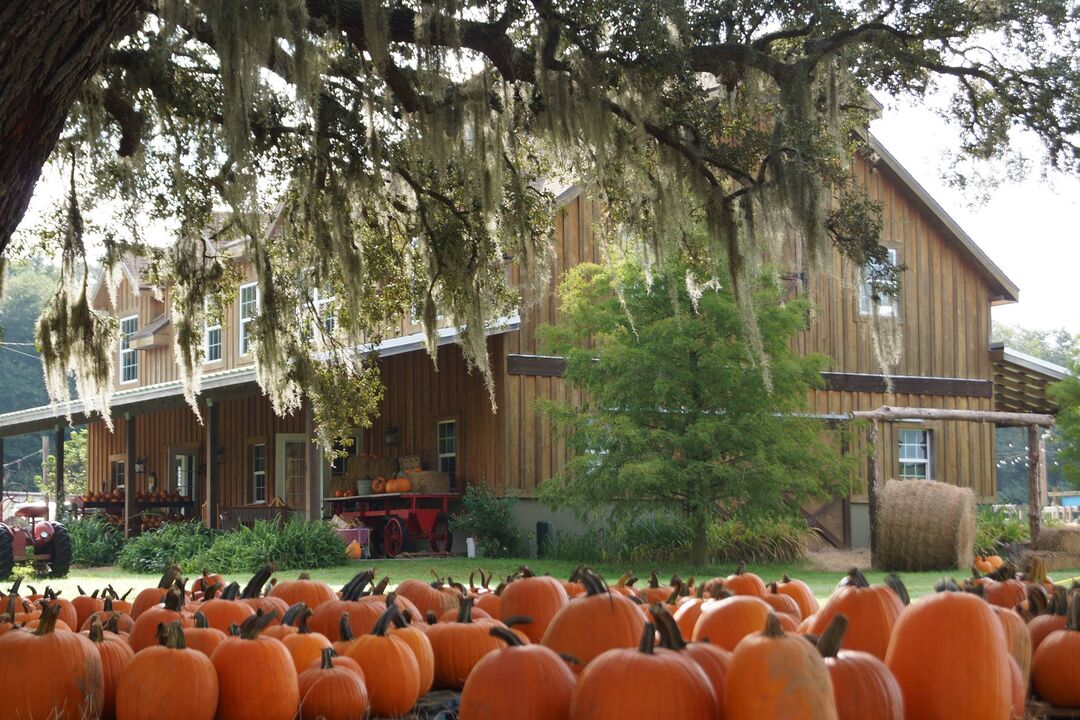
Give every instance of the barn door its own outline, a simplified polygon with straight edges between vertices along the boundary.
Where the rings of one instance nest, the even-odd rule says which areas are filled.
[[[276,439],[276,456],[277,494],[291,510],[306,516],[307,508],[307,455],[309,442],[305,434],[277,434]]]

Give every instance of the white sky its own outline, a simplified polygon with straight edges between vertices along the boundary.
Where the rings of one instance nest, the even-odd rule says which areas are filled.
[[[983,205],[973,205],[970,198],[943,182],[945,150],[956,147],[956,133],[928,107],[890,103],[871,130],[1020,289],[1020,303],[994,307],[993,318],[1004,323],[1040,329],[1065,328],[1080,335],[1080,305],[1074,292],[1080,282],[1075,276],[1080,267],[1080,180],[1060,175],[1047,182],[1036,169],[1023,183],[1003,183]],[[63,198],[67,182],[54,171],[45,171],[22,227],[32,228],[51,204]],[[164,228],[147,229],[147,240],[157,241]],[[107,225],[107,213],[96,213],[91,219]]]

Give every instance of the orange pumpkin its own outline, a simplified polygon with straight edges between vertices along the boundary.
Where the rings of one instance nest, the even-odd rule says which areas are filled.
[[[785,573],[779,582],[775,584],[777,593],[789,596],[797,603],[800,609],[800,617],[804,619],[818,612],[819,604],[813,592],[805,582],[797,579],[792,579]]]
[[[387,492],[387,480],[382,477],[376,477],[372,482],[372,494],[381,494]]]
[[[868,653],[855,650],[840,650],[848,624],[846,616],[838,613],[817,642],[817,649],[824,659],[832,683],[835,702],[839,720],[863,720],[868,717],[883,720],[904,720],[903,694],[895,678],[881,660]]]
[[[682,653],[668,652],[654,652],[656,629],[652,623],[645,623],[637,648],[622,648],[609,650],[596,657],[582,673],[571,697],[570,720],[596,720],[623,717],[712,718],[718,715],[716,694],[701,668]]]
[[[745,563],[739,563],[734,574],[727,577],[724,582],[724,587],[734,595],[748,595],[763,598],[767,593],[765,584],[761,577],[753,573],[747,572]]]
[[[1068,603],[1068,592],[1063,588],[1056,588],[1044,614],[1037,615],[1028,622],[1028,627],[1032,642],[1032,651],[1035,652],[1048,635],[1055,631],[1064,629],[1067,623],[1066,619]]]
[[[991,607],[1000,623],[1006,639],[1006,647],[1011,657],[1016,661],[1025,690],[1029,680],[1033,653],[1031,635],[1027,625],[1015,610],[993,606]]]
[[[134,621],[128,613],[115,611],[114,601],[111,597],[107,597],[104,602],[103,609],[93,612],[79,627],[80,631],[84,631],[89,630],[92,620],[96,617],[102,624],[106,623],[115,616],[117,627],[125,633],[129,633],[134,625]]]
[[[419,668],[414,653],[402,639],[390,635],[388,631],[395,615],[400,613],[395,604],[386,611],[369,634],[356,637],[348,650],[348,657],[356,661],[363,671],[367,682],[371,712],[377,716],[402,716],[413,707],[419,697]]]
[[[298,622],[298,631],[285,637],[281,641],[285,646],[292,658],[297,673],[303,672],[308,666],[322,655],[323,650],[332,649],[330,640],[323,634],[311,631],[307,624],[307,619],[311,614],[310,608],[301,613]]]
[[[490,718],[513,718],[523,720],[547,720],[567,717],[576,680],[575,676],[564,661],[552,650],[542,645],[526,644],[513,632],[493,624],[487,632],[507,646],[485,655],[475,666],[465,682],[461,696],[459,714],[460,720],[486,720]]]
[[[183,627],[190,627],[193,623],[191,616],[181,611],[181,594],[178,588],[169,591],[165,596],[163,605],[159,607],[152,607],[145,610],[135,619],[128,640],[136,653],[146,648],[158,645],[158,624],[168,625],[174,621],[179,621]]]
[[[354,636],[369,633],[385,610],[384,598],[363,595],[373,576],[372,571],[364,571],[356,576],[343,589],[341,598],[323,603],[311,614],[310,623],[312,630],[322,634],[332,641],[341,640],[340,630],[342,613],[348,615],[350,627]]]
[[[925,720],[949,720],[960,717],[979,718],[983,720],[1008,720],[1013,699],[1013,688],[1008,663],[1009,657],[1000,623],[988,605],[981,598],[962,592],[945,591],[926,597],[906,607],[895,624],[885,661],[902,689],[907,717]]]
[[[205,592],[210,587],[219,584],[224,585],[224,578],[219,574],[211,574],[208,569],[203,569],[201,575],[192,582],[191,589],[192,594],[201,593]]]
[[[7,720],[27,718],[47,718],[51,720],[80,720],[99,717],[103,706],[104,692],[103,666],[100,655],[89,638],[74,632],[54,632],[60,607],[53,605],[43,610],[39,627],[34,631],[15,629],[0,635],[0,677],[7,679],[0,704],[0,718]]]
[[[434,612],[437,617],[447,610],[458,607],[460,603],[460,599],[429,584],[419,580],[406,580],[398,585],[395,591],[396,595],[410,601],[415,605],[422,617],[426,617],[429,612]]]
[[[166,626],[164,645],[146,648],[135,655],[127,664],[120,676],[116,694],[117,720],[161,720],[164,716],[188,720],[213,720],[218,707],[219,687],[217,674],[209,658],[199,651],[186,648],[183,629],[177,621]]]
[[[1053,705],[1061,707],[1080,707],[1080,593],[1074,592],[1069,600],[1066,627],[1052,632],[1043,640],[1034,654],[1032,665],[1032,683],[1038,694]]]
[[[434,655],[431,643],[423,629],[407,622],[400,613],[393,616],[394,627],[390,630],[390,634],[406,643],[413,652],[418,664],[419,694],[423,696],[429,693],[434,683]],[[387,608],[394,604],[393,593],[387,599]]]
[[[201,652],[209,658],[218,645],[225,640],[228,636],[225,632],[209,626],[204,615],[200,612],[195,612],[193,619],[193,627],[183,628],[185,644],[187,648]]]
[[[1006,608],[1012,608],[1026,601],[1027,595],[1024,583],[1016,578],[1015,569],[1009,564],[1005,564],[989,575],[981,579],[980,583],[983,588],[983,596],[990,604]]]
[[[300,720],[352,720],[365,717],[369,708],[368,692],[363,679],[353,670],[335,665],[334,660],[334,651],[330,648],[324,648],[319,659],[319,664],[300,673],[298,680],[300,700]]]
[[[290,606],[303,602],[313,610],[317,610],[323,603],[336,600],[337,596],[331,588],[325,583],[311,579],[309,574],[301,573],[296,580],[286,580],[276,583],[267,594],[272,597],[280,598]]]
[[[799,718],[803,720],[837,720],[837,713],[828,671],[821,656],[801,636],[785,634],[774,614],[770,613],[763,631],[745,637],[735,649],[728,672],[725,700],[725,718],[732,720],[756,720],[760,718]]]
[[[162,576],[157,587],[144,589],[137,594],[132,604],[131,617],[136,620],[145,611],[163,602],[165,595],[180,576],[180,568],[173,564]]]
[[[405,477],[389,479],[385,485],[385,492],[390,493],[407,493],[411,491],[412,487],[411,481]]]
[[[81,628],[88,620],[90,615],[103,609],[104,607],[104,601],[98,597],[98,591],[95,590],[91,595],[86,595],[83,590],[79,588],[80,595],[76,597],[72,600],[72,604],[76,611],[77,619],[77,626]]]
[[[218,675],[219,687],[218,717],[239,720],[293,720],[298,708],[299,694],[296,668],[288,651],[281,641],[258,636],[274,619],[272,615],[254,616],[245,621],[239,636],[226,638],[214,651],[210,659]]]
[[[135,655],[130,645],[118,635],[104,632],[100,619],[96,616],[92,618],[90,628],[86,632],[88,638],[94,643],[102,662],[103,678],[103,693],[102,720],[111,720],[116,717],[116,692],[120,677],[127,664]]]
[[[694,641],[708,641],[726,650],[733,650],[742,639],[763,629],[766,621],[772,612],[770,606],[760,597],[744,595],[734,595],[721,600],[710,600],[703,604],[701,615],[696,623],[692,637]]]
[[[768,591],[763,599],[773,608],[774,612],[790,615],[798,621],[802,620],[802,611],[797,601],[789,595],[779,593],[778,587],[778,583],[772,583],[766,587]]]
[[[461,603],[456,621],[451,623],[440,623],[428,626],[425,631],[432,648],[434,660],[434,688],[460,690],[474,666],[485,655],[503,646],[502,642],[488,633],[490,627],[502,624],[492,620],[472,620],[472,598],[464,598]]]
[[[634,648],[640,638],[646,620],[636,604],[625,596],[612,593],[605,586],[602,578],[592,571],[584,571],[579,578],[586,588],[586,594],[575,598],[563,609],[553,617],[541,642],[557,653],[573,656],[579,661],[570,668],[576,673],[581,673],[593,659],[608,650],[619,648]]]
[[[502,591],[500,605],[500,618],[519,617],[531,618],[531,622],[515,626],[527,635],[530,641],[535,643],[541,641],[553,617],[569,604],[570,600],[560,581],[548,576],[537,576],[528,567],[522,566],[519,571],[521,577],[512,581]]]
[[[843,649],[866,651],[880,659],[884,659],[893,627],[903,608],[903,602],[896,592],[885,585],[870,586],[860,571],[854,568],[815,616],[809,628],[810,634],[821,635],[836,615],[842,613],[848,618],[849,624],[843,640]]]
[[[660,636],[661,646],[670,651],[682,653],[698,665],[707,677],[716,695],[718,720],[723,719],[724,695],[731,658],[731,653],[710,643],[687,643],[684,639],[677,623],[671,614],[661,604],[654,604],[650,609]]]

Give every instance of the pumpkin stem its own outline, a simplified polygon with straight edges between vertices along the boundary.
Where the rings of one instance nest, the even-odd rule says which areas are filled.
[[[182,605],[183,592],[174,588],[166,593],[163,600],[165,608],[174,612],[180,612]]]
[[[858,588],[865,588],[869,587],[869,583],[862,572],[856,567],[851,567],[848,572],[845,584]]]
[[[746,571],[746,565],[745,561],[740,561],[738,564],[736,569],[734,573],[736,576],[743,575]]]
[[[609,592],[609,591],[602,577],[593,570],[586,568],[581,568],[579,575],[580,581],[584,586],[588,596],[604,594]]]
[[[817,644],[817,648],[822,657],[827,658],[835,658],[840,650],[844,636],[849,624],[848,618],[843,613],[837,613],[825,630],[818,639]]]
[[[197,611],[194,615],[194,628],[204,629],[209,627],[207,619],[202,612]]]
[[[687,645],[676,622],[670,612],[660,604],[652,604],[650,608],[650,612],[654,619],[660,635],[661,647],[677,651],[685,649]]]
[[[105,598],[103,606],[103,611],[110,614],[113,610],[113,598],[110,596]]]
[[[104,638],[103,629],[100,618],[100,617],[96,614],[91,617],[91,622],[88,635],[89,635],[90,640],[96,643],[104,642]]]
[[[366,570],[360,572],[349,581],[342,589],[342,599],[348,601],[356,601],[362,596],[365,588],[372,580],[375,574],[373,570]]]
[[[910,597],[907,589],[905,585],[898,575],[891,573],[884,578],[884,584],[899,597],[903,605],[906,606],[910,604]]]
[[[934,585],[934,590],[939,593],[944,592],[960,592],[961,590],[960,586],[952,578],[943,578]]]
[[[438,617],[433,610],[428,610],[425,615],[425,619],[426,623],[430,625],[436,625],[439,621]]]
[[[779,620],[775,613],[770,612],[764,629],[762,633],[763,636],[769,638],[777,639],[785,637],[785,633]]]
[[[519,566],[518,573],[521,578],[527,578],[536,577],[536,573],[532,569],[525,565]]]
[[[159,630],[165,638],[163,644],[170,649],[179,650],[186,649],[186,640],[181,623],[178,621],[173,621],[163,628],[159,625]]]
[[[276,610],[264,614],[260,609],[256,615],[248,618],[241,626],[241,635],[244,639],[253,640],[257,639],[260,633],[274,621],[279,616]]]
[[[511,647],[520,647],[525,645],[517,634],[505,627],[495,625],[490,628],[489,633],[491,636],[501,640]]]
[[[1070,598],[1069,597],[1066,624],[1066,629],[1073,631],[1080,631],[1080,593],[1074,592]]]
[[[233,622],[228,628],[228,635],[235,637],[241,637],[241,631],[240,626]]]
[[[676,604],[685,586],[680,584],[674,587],[666,600],[667,603],[672,605]]]
[[[393,621],[395,616],[399,616],[400,612],[396,605],[391,605],[380,617],[376,623],[371,633],[372,635],[381,636],[387,635],[389,628]]]
[[[43,609],[39,621],[39,627],[34,631],[35,635],[42,636],[54,632],[56,623],[61,609],[59,604],[50,604]]]
[[[120,613],[113,613],[106,621],[104,625],[104,630],[116,633],[119,633],[118,624],[120,617]]]
[[[651,589],[656,589],[660,587],[659,582],[657,571],[655,569],[650,572],[650,574],[647,587]]]
[[[219,591],[223,589],[223,584],[219,582],[208,585],[204,585],[202,598],[203,602],[213,599]]]
[[[1056,615],[1066,615],[1068,606],[1069,594],[1063,587],[1055,586],[1052,597],[1048,605],[1048,613]]]
[[[126,591],[123,595],[118,598],[121,601],[125,601],[128,596],[133,592],[133,588],[129,587],[128,591]]]
[[[234,601],[237,600],[240,594],[240,587],[239,583],[234,581],[228,585],[222,593],[220,597],[224,600]]]
[[[309,607],[303,602],[298,602],[288,608],[282,617],[282,624],[287,625],[295,625],[297,619],[303,611]]]
[[[349,615],[348,613],[342,613],[339,623],[339,632],[340,640],[344,642],[352,641],[354,637],[351,627]]]
[[[508,627],[513,627],[519,625],[527,625],[532,623],[534,619],[530,616],[522,615],[515,615],[502,620],[502,623]]]
[[[309,573],[305,572],[301,572],[298,576],[298,580],[306,581],[311,579],[311,577]]]
[[[165,572],[162,576],[158,584],[158,589],[169,589],[180,575],[180,569],[178,565],[172,564]]]
[[[453,579],[448,576],[447,580],[449,586],[457,590],[463,596],[469,595],[468,591],[463,584],[453,581]]]
[[[458,611],[457,622],[460,623],[472,623],[472,610],[474,599],[470,597],[466,597],[461,600]]]
[[[93,599],[97,599],[98,595],[99,595],[100,591],[99,589],[95,589],[95,591],[89,596]]]
[[[75,586],[79,595],[83,596],[87,595],[84,589],[82,589],[80,585]],[[16,580],[21,581],[21,577]]]
[[[297,626],[299,634],[310,634],[311,630],[308,626],[308,620],[311,616],[312,612],[310,608],[305,606],[304,610],[300,613]]]
[[[390,583],[390,579],[389,576],[385,576],[382,580],[371,589],[370,594],[376,596],[383,595]]]
[[[1048,598],[1044,588],[1038,585],[1028,585],[1026,589],[1026,595],[1028,602],[1028,611],[1032,616],[1039,615],[1046,613],[1052,598]]]
[[[651,623],[647,622],[644,627],[638,648],[641,653],[652,655],[654,650],[656,631],[656,627]]]
[[[240,596],[245,599],[249,599],[258,598],[276,568],[271,564],[267,564],[260,568],[253,576],[249,582],[244,588]]]
[[[321,655],[321,669],[327,670],[333,668],[333,658],[337,656],[336,652],[332,647],[323,648]]]

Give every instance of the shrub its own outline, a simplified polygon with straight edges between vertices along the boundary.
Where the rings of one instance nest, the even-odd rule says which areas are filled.
[[[331,524],[321,521],[292,520],[282,525],[275,522],[257,521],[251,528],[243,527],[217,536],[212,545],[189,559],[180,561],[181,567],[188,572],[196,572],[205,567],[223,573],[254,572],[267,563],[273,563],[279,570],[294,569],[311,569],[340,565],[345,562],[345,545]]]
[[[127,542],[120,553],[116,563],[123,569],[134,572],[160,574],[171,564],[176,563],[183,566],[211,546],[219,533],[207,529],[197,522],[184,522],[182,523],[167,523],[157,530],[145,532]]]
[[[452,521],[453,529],[476,539],[480,552],[486,557],[520,557],[528,552],[525,535],[515,517],[514,512],[516,501],[512,498],[496,496],[487,486],[473,484],[469,486],[463,498],[463,511]]]
[[[1028,519],[1004,508],[996,508],[992,506],[981,506],[977,515],[975,549],[978,554],[1007,554],[1013,546],[1030,542],[1030,529]]]
[[[95,515],[90,515],[80,518],[67,520],[64,524],[72,543],[72,561],[74,565],[94,567],[115,565],[118,557],[124,546],[124,540],[122,532],[103,518]]]
[[[708,532],[708,554],[713,563],[731,563],[744,562],[756,564],[787,563],[800,559],[805,555],[807,537],[809,530],[805,522],[799,520],[758,518],[747,522],[735,519],[711,525]]]

